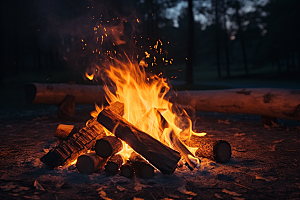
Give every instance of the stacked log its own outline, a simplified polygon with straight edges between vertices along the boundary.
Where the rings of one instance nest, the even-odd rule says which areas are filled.
[[[95,153],[87,153],[78,157],[76,165],[77,169],[80,173],[89,175],[102,169],[104,166],[107,160],[106,158],[102,158],[100,157]]]
[[[112,175],[116,174],[122,165],[123,163],[123,159],[121,155],[117,154],[110,157],[110,158],[107,162],[105,166],[105,171]]]
[[[59,143],[59,145],[54,148],[41,158],[40,160],[50,168],[53,169],[59,166],[69,164],[75,160],[81,155],[85,153],[93,147],[98,139],[102,138],[106,134],[103,126],[98,123],[97,120],[93,119],[88,124],[88,125],[79,130],[77,133],[75,133],[66,140]],[[123,115],[124,110],[124,106],[121,102],[116,102],[109,106],[110,110],[118,115]]]
[[[121,150],[123,146],[121,140],[113,136],[105,136],[100,139],[96,141],[95,148],[95,152],[96,150],[97,155],[103,158],[107,158],[115,154]]]
[[[98,116],[97,121],[101,124],[108,130],[111,132],[114,132],[115,136],[121,139],[127,143],[130,147],[146,159],[154,166],[158,169],[164,174],[171,174],[176,169],[177,164],[181,157],[179,153],[168,147],[159,141],[152,137],[146,133],[140,130],[123,118],[117,115],[108,108],[104,108]]]

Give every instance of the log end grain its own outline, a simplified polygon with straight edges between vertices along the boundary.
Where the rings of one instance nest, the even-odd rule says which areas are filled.
[[[215,144],[214,149],[214,158],[216,162],[221,163],[227,162],[231,157],[231,147],[229,143],[223,140],[220,140]]]
[[[129,164],[125,164],[123,165],[122,165],[120,169],[121,173],[121,175],[128,178],[132,178],[134,175],[134,171],[133,167]]]
[[[106,159],[101,158],[94,153],[87,153],[89,154],[81,155],[78,159],[76,165],[77,168],[80,173],[89,175],[99,170],[105,165],[106,161]]]

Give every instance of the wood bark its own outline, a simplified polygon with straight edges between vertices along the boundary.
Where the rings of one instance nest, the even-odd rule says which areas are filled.
[[[117,154],[110,157],[105,166],[105,171],[109,173],[110,174],[116,174],[120,168],[123,163],[123,159],[121,155]]]
[[[46,154],[40,160],[50,168],[52,169],[64,165],[69,164],[79,157],[81,155],[85,153],[92,148],[95,144],[97,140],[105,136],[105,132],[102,125],[97,122],[98,121],[94,119],[89,121],[88,125],[84,127],[76,133],[75,133],[70,137],[67,140],[63,141],[57,146],[51,150]],[[124,104],[116,102],[108,107],[117,115],[124,115]]]
[[[194,147],[198,147],[198,148],[195,154],[199,157],[203,157],[221,163],[227,162],[231,157],[231,147],[229,143],[227,141],[214,139],[205,137],[197,137],[193,136],[191,140],[186,143],[190,146]]]
[[[121,175],[128,178],[132,178],[134,175],[134,170],[131,164],[127,163],[123,165],[122,165],[120,169],[121,173]]]
[[[146,159],[154,166],[158,169],[164,174],[171,174],[175,169],[180,158],[180,154],[172,149],[163,144],[146,133],[140,130],[123,118],[119,116],[114,113],[109,109],[104,109],[98,116],[98,122],[111,132],[114,132],[116,137],[121,139],[126,142],[129,146]]]
[[[281,89],[259,88],[250,88],[248,89],[235,89],[223,90],[201,91],[180,91],[175,94],[170,95],[170,101],[185,105],[189,105],[198,111],[216,112],[233,113],[239,113],[259,115],[277,118],[282,118],[296,120],[300,120],[300,90],[292,89]]]
[[[92,104],[96,103],[100,105],[106,102],[105,98],[105,94],[103,86],[88,85],[70,84],[48,84],[32,83],[25,86],[25,95],[27,103],[40,104],[54,104],[58,105],[62,102],[66,95],[70,95],[75,96],[75,104]]]
[[[153,178],[154,174],[154,167],[150,165],[147,161],[138,154],[134,152],[130,155],[129,162],[131,163],[134,170],[137,176],[148,179],[149,178]]]
[[[95,145],[95,150],[98,156],[102,157],[103,158],[107,158],[115,154],[121,150],[122,150],[123,146],[121,140],[114,136],[105,136],[95,142],[97,143]]]
[[[107,160],[106,158],[102,158],[100,157],[95,153],[89,153],[79,156],[76,165],[76,167],[80,173],[84,174],[88,174],[88,175],[100,170],[103,168]]]

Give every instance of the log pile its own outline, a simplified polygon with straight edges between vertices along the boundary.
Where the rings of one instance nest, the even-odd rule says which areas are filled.
[[[68,164],[77,159],[76,167],[79,172],[83,174],[90,174],[104,170],[106,172],[111,175],[119,173],[123,176],[131,178],[135,175],[142,178],[152,178],[156,168],[164,174],[170,174],[174,172],[181,157],[192,171],[199,163],[196,157],[188,150],[186,146],[176,135],[169,126],[167,121],[163,117],[158,110],[154,111],[161,117],[161,131],[166,131],[163,129],[170,129],[169,134],[170,141],[173,148],[172,149],[136,127],[122,117],[124,109],[124,105],[119,102],[115,102],[101,111],[97,118],[92,120],[84,127],[80,130],[71,125],[59,125],[54,135],[60,139],[59,145],[54,148],[41,158],[41,161],[52,169],[62,165]],[[231,156],[231,149],[229,143],[222,141],[211,141],[205,140],[197,144],[199,148],[196,155],[200,157],[206,157],[217,162],[225,162],[229,160]],[[127,143],[134,151],[128,160],[124,160],[120,152],[123,147],[122,141]],[[115,135],[113,136],[106,136],[107,130]],[[94,150],[88,153],[88,150]]]

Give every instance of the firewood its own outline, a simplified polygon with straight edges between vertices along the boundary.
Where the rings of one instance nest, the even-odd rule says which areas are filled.
[[[66,95],[71,95],[75,97],[75,104],[92,104],[97,103],[98,105],[102,105],[106,102],[105,97],[105,93],[103,87],[104,86],[92,85],[68,84],[50,84],[32,83],[25,86],[25,95],[27,103],[40,104],[53,104],[57,105],[61,103]]]
[[[134,170],[131,164],[129,163],[125,163],[127,164],[122,165],[120,169],[121,173],[119,173],[123,176],[128,178],[132,178],[134,175]]]
[[[116,174],[121,166],[123,162],[123,159],[121,155],[117,154],[110,157],[110,158],[107,162],[105,166],[105,171],[109,173],[110,174]]]
[[[103,158],[107,158],[115,154],[121,150],[123,146],[121,140],[114,136],[105,136],[100,139],[96,141],[95,148],[95,152],[96,150],[97,155]]]
[[[71,135],[77,131],[79,131],[79,128],[78,127],[74,127],[74,125],[72,125],[60,124],[57,128],[54,134],[54,137],[56,137],[60,139],[61,140],[65,140],[67,139],[69,135]]]
[[[235,89],[223,90],[201,91],[180,91],[175,94],[168,95],[171,102],[175,102],[179,104],[188,105],[192,106],[197,111],[217,112],[230,113],[240,113],[258,115],[276,118],[283,118],[295,120],[300,120],[300,90],[292,89],[281,89],[259,88],[252,88],[248,89]]]
[[[175,169],[179,160],[181,158],[179,153],[163,144],[146,133],[137,128],[126,120],[112,112],[109,108],[105,108],[98,116],[98,122],[104,126],[108,130],[111,132],[114,132],[115,136],[121,139],[126,142],[129,146],[146,159],[155,167],[160,170],[164,174],[171,174]]]
[[[231,157],[231,146],[227,141],[214,139],[209,138],[205,137],[194,137],[196,136],[192,137],[188,144],[189,146],[198,147],[197,151],[195,152],[196,156],[207,158],[214,161],[221,163],[227,162]]]
[[[146,160],[139,155],[137,153],[133,152],[130,157],[129,160],[131,164],[132,162],[132,166],[135,172],[139,177],[148,179],[149,178],[153,178],[154,174],[154,167],[149,164]]]
[[[98,123],[96,119],[93,119],[84,127],[76,133],[75,133],[66,140],[59,143],[59,145],[50,150],[47,154],[43,156],[40,160],[50,168],[52,169],[64,165],[69,164],[79,157],[81,155],[85,153],[92,148],[95,144],[97,140],[105,136],[105,132],[103,126]],[[116,102],[108,107],[117,115],[124,115],[124,103]]]
[[[88,153],[78,157],[76,165],[76,167],[80,173],[88,175],[100,170],[103,168],[107,160],[106,158],[102,158],[100,157],[95,153]]]

